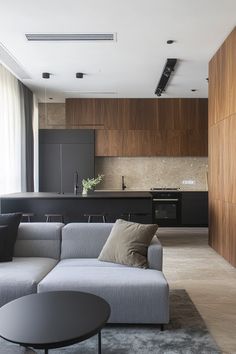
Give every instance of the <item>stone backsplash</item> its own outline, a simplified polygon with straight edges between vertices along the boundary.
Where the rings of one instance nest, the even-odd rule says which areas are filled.
[[[97,189],[121,189],[121,184],[122,176],[124,176],[127,189],[136,190],[147,190],[153,187],[176,187],[182,190],[200,190],[204,191],[208,189],[207,182],[208,159],[200,157],[146,157],[97,157],[95,160],[95,174],[104,174],[104,179]]]

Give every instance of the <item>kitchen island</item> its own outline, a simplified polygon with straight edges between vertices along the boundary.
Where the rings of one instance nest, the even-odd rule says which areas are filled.
[[[32,218],[33,221],[45,221],[46,219],[45,214],[59,214],[63,216],[65,222],[86,222],[89,218],[83,215],[100,214],[106,215],[107,222],[113,222],[118,218],[127,218],[128,214],[131,214],[131,220],[141,222],[148,223],[152,223],[152,197],[150,193],[146,192],[131,192],[121,191],[119,192],[91,192],[85,196],[81,194],[76,195],[72,194],[44,193],[45,192],[34,193],[30,192],[26,193],[18,193],[3,195],[0,198],[0,203],[1,213],[5,213],[20,212],[24,214],[29,213],[34,214]],[[99,217],[97,221],[101,221]]]

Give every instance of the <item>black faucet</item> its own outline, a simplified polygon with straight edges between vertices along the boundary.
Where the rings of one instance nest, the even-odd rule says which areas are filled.
[[[79,191],[79,182],[78,184],[79,178],[78,171],[75,171],[74,176],[74,194],[77,195]]]
[[[125,185],[124,177],[123,175],[122,178],[122,190],[124,190],[128,187]]]

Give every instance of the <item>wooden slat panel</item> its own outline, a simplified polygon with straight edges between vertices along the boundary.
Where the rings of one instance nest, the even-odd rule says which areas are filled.
[[[226,76],[227,84],[227,94],[226,92],[228,105],[229,105],[227,113],[230,115],[235,113],[236,111],[236,67],[235,63],[236,57],[236,30],[232,31],[228,38],[226,42],[227,54],[227,63],[224,62],[224,65],[227,64],[227,78]]]
[[[236,174],[236,161],[235,157],[236,145],[236,72],[235,64],[236,60],[236,30],[235,28],[211,60],[209,66],[209,235],[209,244],[233,265],[236,266]]]

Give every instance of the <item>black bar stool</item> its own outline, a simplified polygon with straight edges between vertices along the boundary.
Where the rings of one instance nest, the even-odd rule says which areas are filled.
[[[146,213],[128,213],[126,214],[122,214],[122,217],[127,218],[127,221],[132,221],[133,217],[138,216],[136,217],[143,216],[147,216],[150,214]]]
[[[91,223],[94,218],[101,218],[103,223],[106,223],[106,214],[102,214],[101,213],[97,214],[84,214],[84,216],[88,218],[88,221],[86,222]]]
[[[35,215],[32,213],[23,213],[22,216],[22,220],[20,221],[25,222],[23,221],[31,222],[32,221],[32,217]]]
[[[64,223],[64,218],[62,214],[45,214],[46,220],[46,222],[51,222],[55,219],[59,219],[60,222]]]

